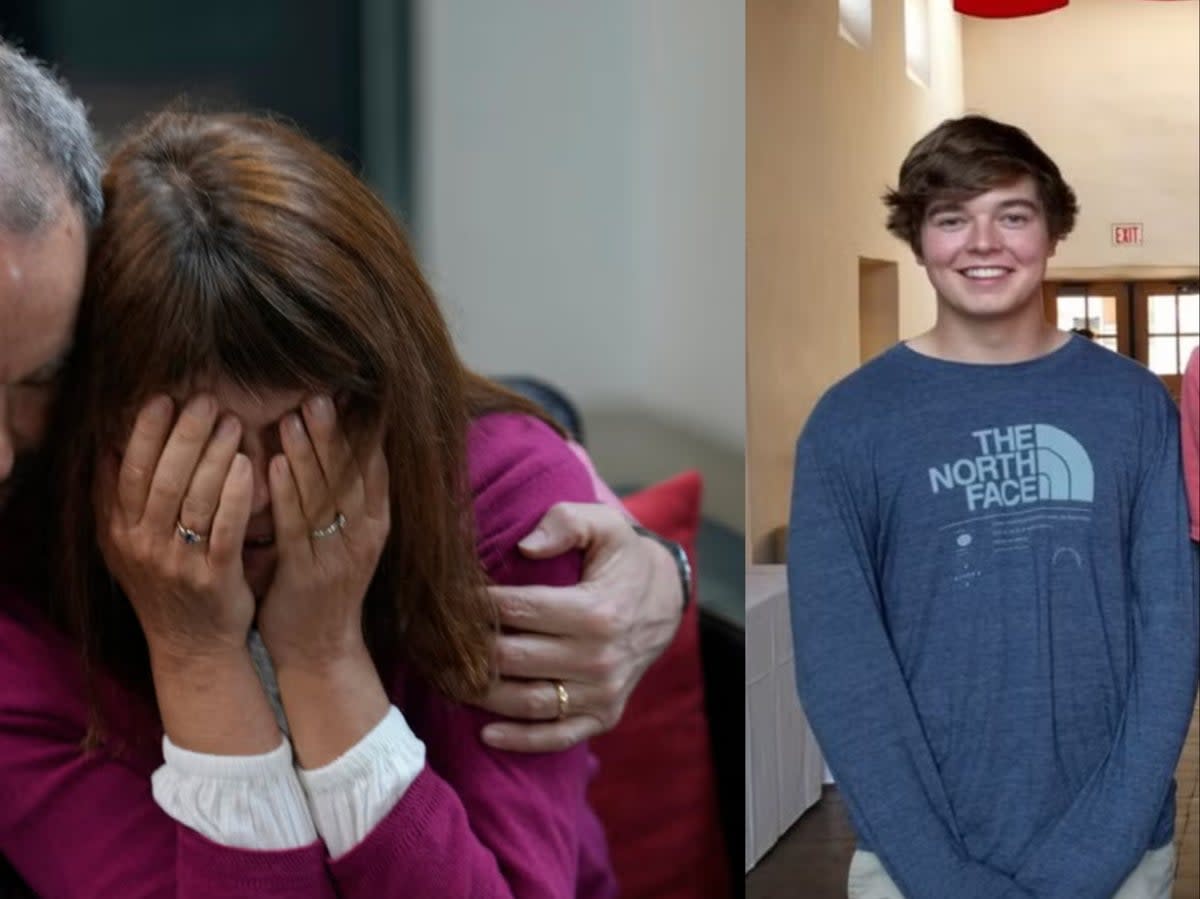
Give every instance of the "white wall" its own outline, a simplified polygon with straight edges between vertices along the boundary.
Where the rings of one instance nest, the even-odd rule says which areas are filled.
[[[546,3],[539,0],[425,0],[416,4],[417,86],[417,242],[467,363],[485,373],[532,373],[560,384],[584,406],[639,406],[739,448],[744,430],[744,4],[727,0],[685,0]]]
[[[635,4],[635,195],[636,273],[650,356],[645,400],[679,421],[713,433],[729,446],[743,447],[745,432],[745,3],[726,0],[656,0]]]
[[[441,299],[466,362],[485,374],[535,374],[559,384],[580,401],[636,395],[646,379],[646,335],[635,299],[632,244],[633,194],[632,34],[627,3],[547,3],[534,0],[427,0],[416,4],[417,89],[416,136],[417,240],[427,272]]]
[[[1190,0],[1155,2],[1132,0],[1075,0],[1066,8],[1049,14],[1011,21],[966,19],[963,30],[966,107],[1021,125],[1054,158],[1079,197],[1081,209],[1075,232],[1060,246],[1051,270],[1098,267],[1196,267],[1200,260],[1200,3]],[[1129,221],[1144,222],[1144,247],[1113,247],[1110,224]]]

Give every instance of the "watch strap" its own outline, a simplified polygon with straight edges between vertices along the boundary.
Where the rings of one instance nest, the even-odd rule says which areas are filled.
[[[680,581],[683,599],[683,610],[686,611],[693,598],[693,576],[692,567],[686,551],[681,544],[664,537],[633,521],[632,526],[635,532],[658,543],[666,549],[675,562]]]

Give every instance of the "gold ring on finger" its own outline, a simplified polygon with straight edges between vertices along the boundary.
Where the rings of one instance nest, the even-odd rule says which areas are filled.
[[[562,720],[567,717],[569,709],[569,695],[567,690],[562,681],[555,681],[554,684],[557,696],[558,708],[557,720]]]

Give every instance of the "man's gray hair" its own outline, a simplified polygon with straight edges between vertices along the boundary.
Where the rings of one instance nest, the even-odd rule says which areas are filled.
[[[28,234],[53,221],[62,195],[79,208],[89,231],[98,225],[104,208],[100,184],[102,165],[84,106],[50,70],[28,56],[0,37],[0,228]]]

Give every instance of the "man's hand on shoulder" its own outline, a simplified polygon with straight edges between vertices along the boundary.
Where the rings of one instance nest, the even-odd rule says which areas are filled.
[[[500,677],[479,705],[516,721],[491,723],[483,730],[483,741],[500,749],[527,752],[559,751],[612,728],[619,721],[628,697],[649,665],[661,654],[675,634],[682,614],[683,595],[675,561],[661,544],[638,535],[621,512],[607,505],[562,503],[552,507],[519,547],[530,558],[549,558],[571,550],[583,550],[585,562],[581,582],[572,587],[492,586],[489,590],[505,632],[497,638],[497,664]]]

